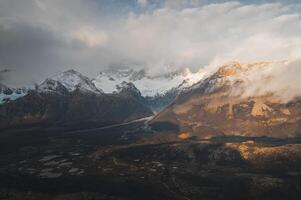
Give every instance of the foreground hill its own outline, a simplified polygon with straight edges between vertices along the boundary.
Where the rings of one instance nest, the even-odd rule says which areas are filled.
[[[120,85],[118,92],[111,94],[105,94],[94,85],[88,78],[73,70],[70,70],[47,79],[33,90],[23,97],[0,105],[0,128],[22,125],[42,124],[51,125],[61,125],[84,126],[93,124],[97,124],[98,126],[127,121],[151,115],[152,111],[140,99],[141,95],[133,85],[124,83],[123,85]]]
[[[287,102],[283,102],[280,97],[272,93],[267,93],[263,95],[240,95],[245,94],[246,86],[251,85],[256,83],[249,81],[250,76],[261,70],[273,67],[273,63],[257,63],[245,65],[241,65],[238,63],[233,63],[220,67],[218,71],[204,80],[193,86],[177,98],[174,103],[158,114],[150,123],[155,129],[173,129],[182,132],[188,133],[188,135],[203,138],[221,135],[263,136],[278,137],[292,137],[299,136],[301,131],[301,101],[298,99],[293,99]],[[267,80],[272,77],[267,77]]]
[[[216,200],[242,199],[247,200],[261,199],[284,200],[296,200],[301,198],[301,139],[285,139],[234,137],[222,137],[205,140],[185,140],[178,138],[176,133],[161,133],[157,134],[142,128],[144,124],[143,120],[137,122],[120,126],[103,129],[91,129],[78,132],[41,129],[12,130],[2,131],[0,135],[0,199],[25,200],[35,200],[39,199],[52,200],[70,199],[85,200],[97,199],[102,200],[197,200],[201,199]]]

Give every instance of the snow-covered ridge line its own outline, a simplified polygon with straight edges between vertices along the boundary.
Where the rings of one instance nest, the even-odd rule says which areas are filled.
[[[167,94],[171,91],[175,91],[176,93],[184,91],[188,92],[204,84],[204,80],[211,74],[202,69],[196,72],[191,72],[188,68],[181,70],[163,74],[164,75],[153,75],[142,69],[128,69],[110,70],[101,72],[93,80],[72,69],[62,72],[60,72],[48,78],[36,87],[30,89],[37,89],[38,92],[52,92],[59,93],[72,92],[76,90],[79,90],[83,92],[90,92],[99,94],[108,93],[119,93],[125,87],[129,87],[127,90],[134,88],[136,92],[145,97],[154,97]],[[216,78],[210,82],[206,84],[206,90],[209,91],[216,89],[224,81],[231,81],[232,79],[249,74],[250,69],[263,69],[275,64],[275,62],[262,62],[242,64],[236,62],[233,62],[220,66],[216,72]],[[6,86],[0,84],[0,103],[10,100],[14,100],[24,96],[27,94],[28,90],[21,91],[20,89],[11,89]]]
[[[189,87],[202,79],[205,73],[205,72],[201,70],[193,74],[188,68],[184,70],[158,76],[153,76],[149,75],[146,71],[142,70],[138,70],[128,69],[101,72],[93,81],[97,88],[102,89],[106,93],[113,93],[117,91],[117,86],[124,82],[130,82],[134,84],[140,92],[141,92],[142,96],[154,96],[163,94],[174,88],[180,88],[178,87],[184,88]]]
[[[100,73],[97,77],[92,80],[73,69],[56,73],[55,75],[51,76],[38,85],[22,92],[17,92],[17,90],[13,90],[3,85],[2,90],[12,91],[13,92],[0,93],[0,103],[4,103],[6,101],[11,101],[24,96],[28,93],[29,90],[35,90],[42,93],[58,93],[62,94],[68,92],[72,92],[76,90],[79,90],[83,92],[90,92],[99,94],[106,93],[119,93],[123,87],[128,87],[130,83],[134,85],[131,87],[139,90],[135,91],[145,97],[153,97],[157,95],[163,95],[169,91],[176,89],[177,90],[181,90],[189,87],[199,81],[204,77],[205,72],[200,70],[199,72],[193,73],[188,69],[172,72],[162,75],[150,75],[144,70],[125,69],[105,71]]]
[[[233,89],[232,88],[233,94],[231,95],[242,95],[238,93],[244,93],[255,85],[257,85],[256,91],[257,91],[266,87],[267,83],[275,78],[272,70],[279,69],[285,69],[289,63],[289,62],[285,60],[283,61],[265,61],[249,63],[241,63],[234,61],[224,64],[218,67],[216,71],[206,75],[203,80],[193,85],[185,91],[188,92],[195,90],[204,89],[205,93],[210,93],[218,89],[226,84],[232,85]],[[257,96],[256,92],[254,92],[251,96]],[[233,84],[240,82],[240,86]],[[255,84],[260,83],[261,84]]]
[[[69,70],[57,73],[55,75],[45,79],[43,82],[38,85],[26,88],[17,89],[11,88],[5,85],[0,83],[0,104],[10,101],[12,101],[27,95],[29,90],[35,90],[41,93],[57,93],[59,94],[71,92],[78,90],[85,92],[101,94],[103,93],[102,90],[98,89],[89,78],[74,70]]]
[[[72,92],[76,90],[77,89],[79,89],[83,91],[87,91],[95,93],[102,93],[102,90],[97,88],[89,78],[76,71],[71,69],[63,72],[58,73],[55,75],[45,80],[51,81],[49,80],[51,80],[55,82],[59,82],[61,84],[70,92]]]
[[[15,100],[26,95],[29,89],[30,88],[24,88],[26,87],[20,88],[11,88],[5,85],[0,83],[0,104],[4,103],[5,102]]]

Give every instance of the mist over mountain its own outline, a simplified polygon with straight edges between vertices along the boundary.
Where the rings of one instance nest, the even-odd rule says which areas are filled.
[[[298,137],[300,132],[300,90],[296,89],[300,84],[298,79],[294,75],[298,62],[262,62],[246,64],[241,64],[237,62],[233,62],[220,66],[216,72],[181,93],[172,104],[155,116],[151,123],[155,128],[162,129],[169,129],[183,132],[187,132],[200,138],[208,138],[223,135],[262,136],[279,137]],[[287,81],[282,82],[283,78]]]
[[[112,69],[142,68],[154,75],[158,75],[173,71],[181,70],[188,67],[193,73],[202,68],[211,69],[227,62],[235,60],[245,63],[249,63],[270,60],[293,60],[300,57],[300,15],[298,1],[240,1],[235,2],[221,1],[192,1],[188,0],[178,1],[163,1],[151,0],[142,5],[135,0],[109,2],[102,0],[76,1],[72,3],[68,1],[30,0],[22,1],[12,0],[1,0],[0,5],[0,54],[1,58],[0,69],[7,69],[12,71],[4,76],[3,83],[14,87],[39,83],[56,72],[73,69],[91,78],[96,77],[99,72]]]
[[[84,0],[0,0],[0,199],[11,200],[172,200],[301,200],[301,0]]]
[[[240,74],[237,79],[244,79],[245,83],[240,89],[240,93],[237,88],[233,88],[235,94],[236,89],[236,95],[241,95],[242,97],[257,96],[262,96],[271,93],[277,96],[282,102],[286,103],[293,100],[301,95],[300,91],[300,86],[301,82],[299,77],[300,71],[300,60],[295,60],[293,61],[287,61],[264,63],[263,62],[262,67],[255,68],[251,70],[245,74]]]
[[[220,134],[259,135],[283,137],[297,133],[299,129],[295,127],[299,122],[299,111],[298,102],[301,96],[300,89],[300,80],[298,76],[300,61],[271,61],[241,64],[237,62],[230,62],[218,67],[218,70],[212,73],[207,72],[202,69],[194,74],[187,69],[157,76],[151,75],[143,70],[128,69],[104,71],[93,79],[87,77],[74,70],[68,70],[49,77],[33,88],[15,89],[2,85],[1,91],[2,107],[2,119],[12,120],[17,115],[21,125],[28,119],[33,122],[46,119],[49,111],[64,106],[57,110],[68,113],[81,110],[81,116],[77,119],[97,121],[103,123],[112,123],[113,116],[106,118],[107,122],[102,121],[104,112],[113,112],[108,110],[109,102],[105,103],[103,99],[116,99],[116,114],[125,112],[128,108],[125,104],[132,100],[138,104],[131,115],[147,116],[154,112],[159,112],[151,122],[155,124],[161,123],[170,123],[176,126],[183,127],[182,131],[191,131],[202,135],[205,127],[207,131],[213,127],[222,126],[223,122],[229,128],[212,130],[213,134]],[[65,114],[58,112],[59,120],[55,122],[74,123],[74,117],[79,114],[68,114],[69,117],[61,119]],[[282,127],[293,126],[290,133],[282,133]],[[43,107],[50,103],[47,96],[57,99],[51,102],[51,108]],[[123,120],[136,119],[127,115]],[[237,125],[244,121],[242,130]],[[13,107],[18,108],[18,114],[13,111]],[[90,107],[83,106],[88,100]],[[270,131],[273,126],[279,131]],[[26,110],[36,106],[31,112]],[[76,110],[68,112],[68,108]],[[30,118],[39,117],[35,121]],[[245,125],[253,124],[253,128]],[[25,104],[27,108],[23,111]],[[53,123],[54,118],[49,121]],[[74,101],[78,102],[73,106]],[[36,104],[37,99],[40,103]],[[142,110],[138,111],[140,106]],[[26,120],[22,121],[25,116]]]

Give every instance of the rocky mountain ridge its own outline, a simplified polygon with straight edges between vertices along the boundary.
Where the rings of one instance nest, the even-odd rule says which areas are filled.
[[[91,80],[77,72],[73,70],[69,70],[58,75],[48,78],[34,89],[29,91],[26,95],[13,101],[9,101],[0,105],[0,128],[40,124],[54,126],[75,126],[82,127],[91,125],[95,126],[99,126],[124,122],[152,115],[152,112],[145,103],[138,90],[131,83],[125,83],[119,86],[119,91],[113,94],[106,94],[95,87]]]
[[[180,132],[187,132],[198,137],[202,138],[226,135],[259,136],[284,137],[295,137],[299,135],[301,131],[301,104],[300,100],[296,99],[289,102],[282,102],[280,98],[272,93],[266,93],[265,95],[253,96],[242,96],[245,86],[252,83],[248,82],[253,70],[260,68],[268,68],[273,67],[273,63],[265,63],[257,63],[245,65],[234,63],[220,67],[216,72],[204,80],[196,84],[189,89],[181,93],[175,101],[169,106],[158,114],[151,122],[152,126],[159,129],[166,128],[171,128]]]
[[[194,84],[203,78],[206,73],[201,70],[197,72],[193,73],[187,68],[185,69],[172,72],[166,74],[158,75],[151,75],[146,71],[142,69],[140,70],[129,69],[117,70],[113,70],[101,72],[93,81],[97,88],[103,89],[105,93],[112,93],[117,90],[117,86],[123,82],[130,82],[134,84],[144,97],[152,97],[156,96],[163,95],[171,90],[179,87],[183,88],[187,88]]]
[[[150,108],[154,111],[158,111],[171,103],[179,93],[188,88],[204,77],[205,72],[201,70],[193,74],[189,69],[180,70],[160,75],[149,75],[144,69],[136,70],[132,69],[128,69],[116,70],[110,70],[102,72],[94,79],[90,79],[76,71],[71,69],[63,72],[60,72],[46,79],[41,83],[30,89],[31,90],[36,90],[41,93],[50,92],[63,93],[72,92],[78,89],[84,92],[99,94],[116,94],[121,92],[121,88],[132,85],[133,92],[135,89],[137,94],[142,96]],[[14,95],[14,98],[6,98],[9,96],[2,95],[1,99],[6,99],[6,101],[12,101],[17,99],[26,95],[27,91],[21,95]],[[0,104],[5,102],[3,100]]]

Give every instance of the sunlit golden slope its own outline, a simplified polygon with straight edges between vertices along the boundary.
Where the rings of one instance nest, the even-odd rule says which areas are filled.
[[[151,125],[156,129],[160,129],[166,127],[171,127],[180,132],[187,132],[201,138],[203,138],[220,135],[266,136],[277,137],[296,137],[301,130],[300,124],[301,116],[301,103],[298,99],[287,103],[283,103],[280,97],[272,93],[267,93],[263,95],[251,96],[242,95],[246,84],[252,84],[252,82],[245,82],[250,74],[254,75],[254,70],[261,70],[268,67],[272,67],[273,63],[268,62],[264,62],[242,65],[235,62],[220,67],[214,74],[181,94],[174,103],[160,113],[151,121]]]

